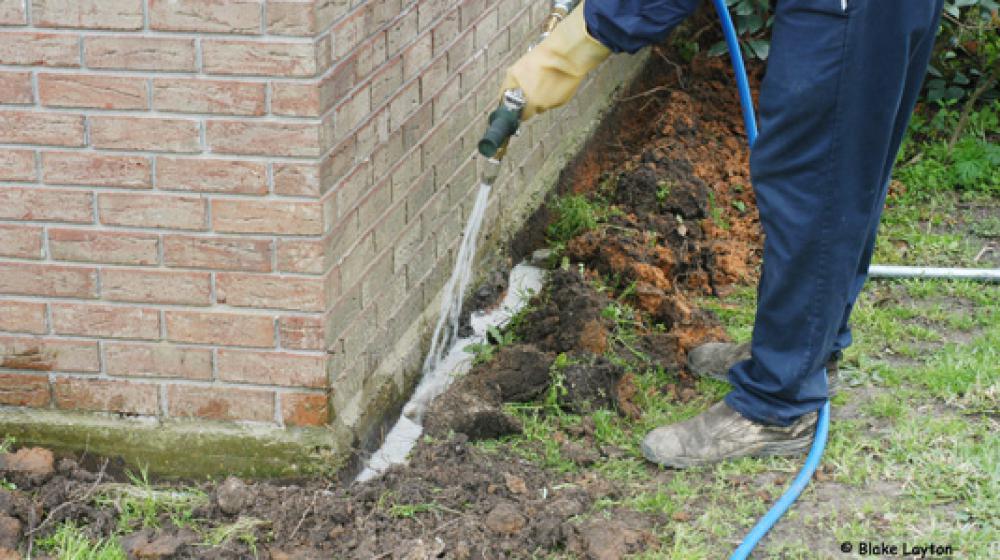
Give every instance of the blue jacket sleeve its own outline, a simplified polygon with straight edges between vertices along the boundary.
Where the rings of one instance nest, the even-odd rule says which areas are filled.
[[[591,36],[615,52],[626,52],[633,53],[648,45],[660,42],[684,19],[696,9],[701,0],[589,0],[584,3],[586,23]]]

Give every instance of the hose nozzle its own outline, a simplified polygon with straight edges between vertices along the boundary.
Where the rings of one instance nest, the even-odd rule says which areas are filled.
[[[524,93],[520,88],[505,90],[500,105],[488,116],[489,127],[478,144],[478,152],[487,158],[502,159],[510,137],[516,133],[519,128],[521,113],[526,103]]]

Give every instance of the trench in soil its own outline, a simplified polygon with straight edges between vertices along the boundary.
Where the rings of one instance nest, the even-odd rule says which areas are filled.
[[[760,236],[748,173],[746,141],[733,79],[726,60],[698,55],[690,63],[673,47],[659,46],[638,79],[628,87],[585,148],[564,171],[554,192],[510,245],[513,263],[541,248],[554,249],[546,287],[481,354],[479,362],[433,403],[425,416],[426,437],[417,442],[408,464],[390,468],[380,479],[354,484],[323,478],[284,482],[169,483],[180,492],[203,493],[180,518],[175,510],[154,512],[151,528],[123,527],[118,523],[125,500],[94,500],[119,491],[108,474],[80,467],[81,457],[61,459],[55,474],[17,480],[18,490],[0,490],[0,509],[21,522],[20,549],[70,520],[95,539],[114,536],[133,552],[162,546],[177,558],[509,558],[559,555],[613,558],[662,546],[655,534],[678,520],[617,505],[609,513],[600,504],[622,496],[625,482],[601,469],[602,461],[624,461],[652,481],[660,471],[621,446],[599,444],[595,434],[607,420],[641,422],[649,395],[682,402],[697,398],[697,385],[682,367],[687,349],[701,342],[726,337],[716,318],[696,305],[700,296],[725,294],[733,285],[754,281],[760,250]],[[557,419],[561,428],[545,444],[520,435],[533,427],[518,410]],[[498,296],[504,275],[499,273],[471,299],[476,307]],[[637,382],[636,372],[655,372],[653,384]],[[229,527],[238,527],[220,541],[204,537]],[[762,69],[751,66],[753,84]],[[553,445],[560,460],[548,460]]]

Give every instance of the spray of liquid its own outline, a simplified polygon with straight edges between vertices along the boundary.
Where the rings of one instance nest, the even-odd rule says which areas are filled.
[[[493,176],[486,175],[480,184],[475,202],[464,232],[453,271],[444,289],[439,316],[432,336],[431,347],[423,365],[421,380],[396,424],[387,435],[381,448],[372,455],[357,480],[363,482],[374,478],[391,465],[404,463],[407,456],[423,432],[422,419],[433,399],[442,393],[456,377],[467,372],[471,368],[472,355],[465,349],[471,345],[484,342],[489,328],[503,325],[524,306],[531,294],[540,290],[543,275],[541,269],[521,263],[511,271],[508,291],[500,307],[488,313],[473,313],[471,323],[473,335],[462,338],[458,337],[461,311],[465,292],[471,280],[477,241],[489,198]]]
[[[424,377],[436,368],[444,358],[451,344],[457,337],[460,315],[465,291],[471,279],[477,241],[492,187],[490,183],[483,181],[479,185],[476,199],[464,232],[453,271],[445,287],[441,302],[439,318],[433,333],[430,350],[425,359],[422,370]],[[410,416],[415,414],[418,421],[423,411],[411,410]]]

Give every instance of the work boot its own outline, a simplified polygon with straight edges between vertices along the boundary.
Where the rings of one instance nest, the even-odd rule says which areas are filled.
[[[741,344],[722,342],[709,342],[697,346],[688,353],[688,368],[691,373],[701,377],[706,377],[728,383],[728,371],[734,364],[751,358],[750,343]],[[830,355],[826,364],[828,379],[828,391],[830,399],[836,394],[839,384],[839,361],[842,356],[841,351],[835,351]]]
[[[645,438],[642,444],[643,455],[650,461],[667,467],[684,468],[749,456],[797,455],[806,451],[812,443],[818,415],[814,412],[804,415],[787,427],[773,426],[757,423],[747,419],[727,405],[724,401],[720,401],[701,414],[684,422],[653,429]]]

